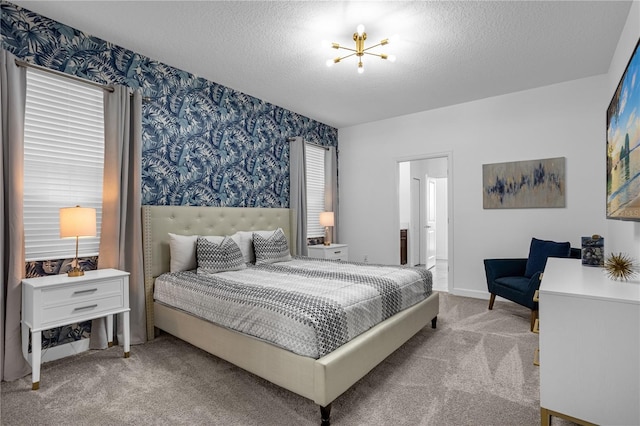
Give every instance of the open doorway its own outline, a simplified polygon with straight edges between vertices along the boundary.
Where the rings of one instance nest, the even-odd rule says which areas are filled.
[[[434,289],[438,291],[448,291],[452,282],[450,274],[452,261],[451,257],[450,236],[452,232],[450,224],[451,189],[449,171],[450,154],[442,154],[431,157],[424,157],[398,160],[399,230],[401,237],[401,263],[413,266],[425,267],[432,272]]]

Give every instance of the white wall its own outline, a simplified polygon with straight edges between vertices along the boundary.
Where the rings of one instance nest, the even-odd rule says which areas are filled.
[[[452,152],[452,177],[448,183],[453,191],[451,218],[453,256],[449,258],[453,293],[487,298],[483,259],[493,257],[526,257],[531,237],[571,242],[573,246],[580,247],[580,237],[596,233],[605,234],[607,227],[604,208],[605,190],[605,104],[602,99],[609,98],[608,75],[603,75],[570,82],[341,129],[339,133],[340,159],[341,241],[350,244],[350,258],[359,262],[366,253],[370,262],[397,263],[398,242],[398,159]],[[566,209],[482,210],[482,165],[488,163],[537,159],[566,156]]]
[[[607,107],[625,69],[632,53],[640,37],[640,1],[634,1],[631,8],[627,22],[623,30],[608,73],[608,83],[605,100],[603,98],[603,106]],[[615,252],[625,252],[632,256],[637,260],[640,259],[640,223],[636,222],[626,222],[610,220],[607,223],[607,227],[605,235],[605,249],[606,253]]]

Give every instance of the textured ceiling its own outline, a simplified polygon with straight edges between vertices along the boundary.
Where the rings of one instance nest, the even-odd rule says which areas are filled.
[[[395,1],[391,2],[275,1],[262,2],[174,1],[12,1],[18,5],[149,57],[339,128],[585,77],[606,73],[630,8],[631,2],[599,1]],[[325,60],[336,56],[336,51],[322,45],[323,39],[353,47],[352,35],[358,23],[364,24],[368,35],[366,47],[396,33],[400,40],[373,51],[397,55],[397,61],[392,63],[373,57],[364,57],[365,73],[358,75],[355,57],[328,68]]]

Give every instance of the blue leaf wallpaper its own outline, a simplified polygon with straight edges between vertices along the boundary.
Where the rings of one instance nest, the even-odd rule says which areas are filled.
[[[194,205],[252,207],[289,207],[289,136],[301,136],[307,141],[326,146],[337,146],[337,129],[237,91],[143,56],[7,2],[2,2],[2,48],[29,62],[105,84],[121,84],[142,91],[145,100],[143,104],[142,203],[146,205]]]

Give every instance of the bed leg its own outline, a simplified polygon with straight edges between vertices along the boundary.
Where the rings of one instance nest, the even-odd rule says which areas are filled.
[[[431,325],[434,330],[436,328],[437,320],[437,316],[435,317],[431,320]]]
[[[328,406],[320,406],[321,418],[321,426],[329,426],[330,424],[330,420],[331,404],[326,405]]]

